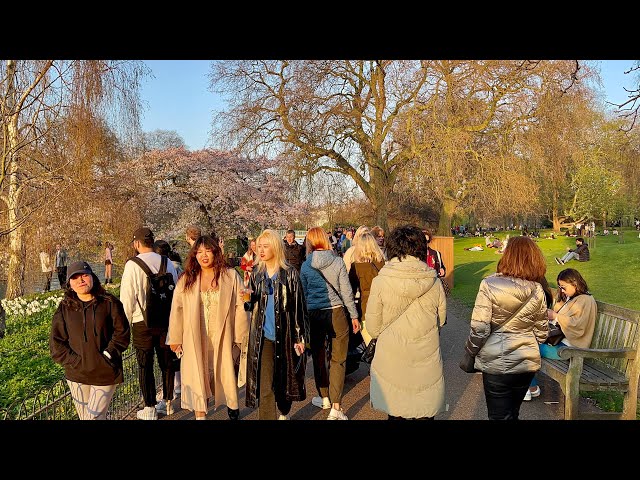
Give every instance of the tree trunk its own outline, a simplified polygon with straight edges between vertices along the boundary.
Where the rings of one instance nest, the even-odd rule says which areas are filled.
[[[382,227],[388,234],[388,219],[389,205],[392,200],[393,181],[383,174],[374,171],[371,176],[370,184],[371,192],[369,199],[371,202],[374,209],[375,217],[375,225]]]
[[[23,226],[18,226],[9,233],[9,255],[10,253],[8,272],[6,296],[7,299],[13,299],[24,295],[24,278],[25,270],[26,250],[23,237]],[[17,224],[17,203],[18,199],[10,195],[8,212],[9,214],[9,225],[13,226]],[[12,181],[10,187],[10,191],[14,190]]]
[[[453,216],[455,213],[458,203],[456,200],[447,198],[443,200],[440,216],[439,223],[437,231],[437,235],[442,236],[451,236],[451,225]]]
[[[7,159],[7,171],[8,175],[4,180],[9,182],[8,189],[8,194],[4,199],[6,203],[8,212],[9,240],[9,264],[7,282],[6,299],[12,299],[22,296],[24,292],[24,281],[26,250],[23,238],[23,230],[20,224],[20,199],[22,191],[20,187],[18,175],[18,120],[19,112],[14,110],[16,95],[13,80],[15,73],[15,61],[9,60],[7,64],[7,71],[9,79],[6,100],[8,106],[11,113],[6,124],[6,143],[4,152],[8,152]]]

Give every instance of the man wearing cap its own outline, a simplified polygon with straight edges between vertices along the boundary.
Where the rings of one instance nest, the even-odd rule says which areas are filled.
[[[144,401],[145,407],[137,413],[137,418],[143,420],[157,420],[156,399],[156,386],[153,368],[154,354],[154,348],[158,357],[158,361],[163,377],[163,385],[164,413],[170,415],[175,412],[171,402],[174,392],[174,361],[175,356],[166,343],[167,328],[148,328],[144,322],[143,313],[141,308],[145,308],[147,287],[149,281],[146,274],[139,265],[132,261],[126,261],[121,281],[120,298],[124,306],[125,313],[131,324],[132,337],[139,368],[139,382]],[[133,246],[137,253],[137,257],[146,263],[152,273],[156,273],[160,270],[162,256],[153,251],[154,234],[147,226],[135,230],[132,241]],[[168,261],[166,269],[174,277],[174,283],[177,283],[177,273],[172,262]]]

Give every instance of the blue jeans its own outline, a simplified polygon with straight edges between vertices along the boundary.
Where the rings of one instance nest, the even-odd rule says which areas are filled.
[[[545,343],[539,345],[540,353],[542,358],[546,358],[559,360],[561,359],[558,355],[558,348],[567,346],[561,342],[555,346],[549,345]],[[538,385],[536,377],[534,376],[531,382],[530,387],[534,387]]]
[[[580,260],[579,259],[579,255],[575,252],[567,252],[562,258],[561,260],[566,263],[572,259]]]

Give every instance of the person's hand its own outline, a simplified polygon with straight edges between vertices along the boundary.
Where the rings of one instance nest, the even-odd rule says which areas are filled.
[[[570,247],[566,247],[566,251],[570,251],[571,250]]]
[[[180,348],[181,350],[181,344],[170,344],[170,348],[175,354]]]
[[[547,309],[547,316],[548,320],[554,320],[556,314],[554,310],[552,309]]]
[[[352,319],[352,323],[353,331],[354,334],[360,331],[360,323],[359,319],[355,318],[356,319]]]
[[[445,272],[443,268],[440,268],[439,275],[440,277],[444,277],[445,276]]]
[[[294,350],[295,350],[297,355],[299,356],[303,354],[305,349],[305,344],[304,342],[294,343]]]

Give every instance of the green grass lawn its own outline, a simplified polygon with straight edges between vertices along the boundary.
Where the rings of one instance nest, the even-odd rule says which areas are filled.
[[[566,251],[566,247],[575,248],[575,237],[559,237],[555,239],[540,238],[535,240],[547,260],[547,279],[552,289],[557,287],[556,277],[561,270],[569,267],[578,270],[585,279],[592,294],[598,300],[636,310],[640,310],[640,295],[638,295],[638,279],[640,279],[640,238],[634,229],[619,229],[624,232],[624,243],[618,243],[619,237],[613,235],[596,237],[596,246],[590,250],[591,258],[589,262],[579,262],[573,259],[564,266],[556,264],[554,257],[561,257]],[[454,238],[454,283],[453,296],[471,308],[474,304],[480,282],[485,277],[496,272],[497,261],[502,257],[493,248],[489,249],[484,246],[484,237]],[[477,252],[463,250],[476,244],[481,244],[485,250]],[[495,235],[502,240],[508,233],[513,236],[516,232],[499,232]],[[540,235],[550,234],[552,230],[543,230]]]

